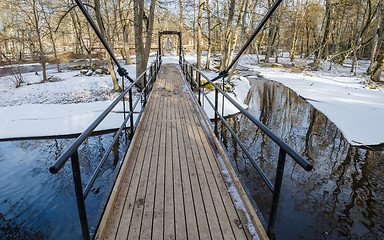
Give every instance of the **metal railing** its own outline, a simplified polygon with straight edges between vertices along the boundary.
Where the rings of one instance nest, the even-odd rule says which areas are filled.
[[[91,189],[115,144],[123,130],[129,128],[130,129],[128,139],[131,140],[148,99],[159,71],[161,63],[160,58],[156,56],[156,61],[151,64],[142,74],[127,87],[123,92],[74,142],[57,160],[54,165],[49,168],[49,171],[54,174],[60,170],[69,159],[71,159],[73,177],[74,181],[77,205],[80,219],[83,237],[85,239],[90,239],[88,221],[85,206],[85,201]],[[125,104],[125,98],[128,94],[128,102],[129,110],[127,113],[124,108],[124,116],[123,121],[120,127],[117,131],[111,143],[105,152],[101,160],[92,175],[85,188],[83,188],[83,184],[81,178],[81,173],[79,163],[78,149],[83,142],[90,136],[97,127],[108,115],[120,101],[123,101],[123,107]],[[136,96],[136,100],[133,99],[132,89],[140,79],[144,79],[144,86],[141,92]],[[134,112],[134,111],[140,102],[142,104],[140,112]],[[134,114],[138,114],[136,121],[134,123]],[[127,127],[128,120],[130,125]],[[129,144],[125,147],[128,148]]]
[[[77,204],[82,231],[83,239],[91,239],[85,205],[85,200],[108,158],[109,155],[123,130],[125,130],[125,140],[129,139],[126,148],[128,148],[149,97],[155,81],[158,75],[161,63],[161,56],[158,51],[156,56],[156,60],[134,80],[129,76],[127,71],[119,63],[113,52],[91,18],[89,14],[80,0],[74,0],[89,23],[113,61],[117,67],[117,71],[122,78],[122,85],[123,91],[110,105],[74,142],[57,160],[49,169],[52,174],[56,174],[65,164],[71,158],[72,170]],[[81,178],[78,149],[83,142],[90,136],[103,120],[107,117],[121,100],[123,104],[123,111],[124,115],[122,124],[116,132],[112,141],[92,175],[85,188],[83,188],[83,184]],[[135,86],[140,90],[134,102],[132,90]],[[124,77],[131,82],[127,88],[125,88]],[[126,96],[128,93],[128,103],[129,111],[126,111]],[[141,108],[139,112],[134,112],[139,103],[141,103]],[[129,136],[127,136],[127,124],[129,120]],[[134,120],[134,114],[138,114],[135,123]]]
[[[219,136],[218,129],[219,120],[221,120],[222,124],[227,128],[245,154],[273,194],[272,199],[272,204],[267,229],[267,234],[270,238],[274,238],[274,227],[277,211],[283,176],[285,162],[287,154],[304,169],[307,171],[311,171],[313,167],[312,165],[297,153],[263,124],[242,107],[239,103],[224,92],[224,84],[220,87],[213,82],[216,78],[210,79],[190,63],[184,59],[184,55],[182,55],[181,68],[186,79],[190,83],[192,91],[195,91],[197,95],[197,101],[201,106],[201,96],[205,97],[205,98],[214,111],[213,126],[216,136]],[[279,153],[274,185],[273,185],[263,171],[257,164],[255,160],[251,155],[219,110],[219,92],[223,97],[222,106],[224,109],[224,98],[225,98],[238,109],[240,113],[246,117],[265,134],[279,146]],[[204,87],[207,83],[213,86],[215,94],[214,103],[209,99]],[[202,84],[201,77],[205,79],[206,83]],[[225,76],[222,76],[223,84]]]

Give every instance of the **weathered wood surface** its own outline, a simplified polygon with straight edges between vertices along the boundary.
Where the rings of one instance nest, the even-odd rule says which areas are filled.
[[[162,69],[140,123],[123,166],[124,169],[117,180],[120,184],[115,187],[97,234],[95,238],[112,239],[251,239],[252,237],[245,226],[247,222],[242,211],[235,208],[233,199],[228,191],[228,186],[222,175],[217,153],[212,146],[202,125],[201,120],[193,101],[186,88],[179,71],[177,65],[163,65]]]

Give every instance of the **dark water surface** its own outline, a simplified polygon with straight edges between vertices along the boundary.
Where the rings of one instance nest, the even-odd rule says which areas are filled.
[[[312,172],[306,172],[288,156],[286,162],[282,189],[275,228],[277,239],[384,239],[384,169],[383,164],[384,152],[371,151],[351,146],[343,137],[338,128],[321,113],[299,97],[291,90],[278,83],[259,79],[250,79],[252,88],[248,97],[249,111],[264,124],[296,151],[313,164],[314,168]],[[278,147],[268,137],[263,135],[249,120],[242,116],[235,116],[229,119],[230,124],[266,174],[273,182],[277,163]],[[242,151],[228,131],[222,131],[223,141],[233,165],[266,219],[268,219],[272,195]]]
[[[48,169],[73,141],[73,139],[55,139],[51,140],[28,140],[22,141],[0,142],[0,239],[81,239],[82,237],[76,202],[70,161],[66,163],[65,167],[56,175],[51,174]],[[86,200],[86,208],[91,232],[93,232],[101,215],[101,210],[106,200],[106,191],[110,189],[111,181],[119,164],[119,159],[122,159],[124,144],[121,138],[119,144],[115,145],[115,149],[110,155],[105,166],[99,176]],[[103,153],[112,141],[113,134],[90,137],[79,149],[80,164],[83,183],[87,182],[100,160]]]

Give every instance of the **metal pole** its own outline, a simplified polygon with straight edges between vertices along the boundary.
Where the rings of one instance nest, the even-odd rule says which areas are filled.
[[[200,90],[201,84],[201,76],[199,72],[198,75],[198,100],[200,107],[201,105],[201,88]]]
[[[194,78],[193,73],[193,69],[191,65],[190,67],[191,77],[190,82],[192,90],[194,90],[193,87],[193,80]]]
[[[180,65],[182,61],[182,34],[183,33],[179,32],[179,61]]]
[[[215,87],[215,111],[214,126],[214,131],[216,135],[217,137],[218,135],[218,122],[217,124],[218,117],[217,113],[218,109],[218,91]]]
[[[160,57],[162,53],[161,52],[161,39],[162,33],[160,32],[158,32],[158,49],[159,55]]]
[[[71,162],[73,174],[74,182],[76,197],[77,204],[80,220],[82,231],[83,239],[88,240],[90,239],[89,229],[86,212],[82,186],[80,167],[79,164],[78,152],[77,150],[72,154],[71,158]]]
[[[122,98],[123,104],[123,110],[124,114],[123,118],[124,117],[123,119],[125,120],[126,116],[126,108],[125,101],[125,97]],[[127,130],[125,125],[125,129],[124,133],[125,137],[125,141],[127,142]],[[122,78],[122,85],[123,91],[125,90],[124,81],[124,75]]]
[[[267,234],[269,238],[274,239],[275,239],[274,226],[275,223],[278,206],[281,188],[284,170],[284,168],[286,157],[286,152],[281,148],[280,147],[279,154],[278,163],[276,173],[274,188],[273,194],[272,203],[269,220],[268,225]]]
[[[107,51],[109,55],[117,66],[119,70],[119,75],[120,73],[120,72],[125,74],[126,72],[126,71],[121,70],[123,69],[117,60],[113,52],[102,35],[94,22],[90,16],[88,12],[85,8],[83,4],[80,0],[75,0],[76,3],[85,17],[100,40],[104,47]],[[132,82],[133,80],[126,74],[126,77]]]
[[[263,27],[282,1],[283,0],[276,0],[264,17],[259,24],[251,36],[248,40],[237,54],[225,71],[228,73],[228,72],[238,60],[240,57],[248,47],[253,40]]]
[[[145,73],[144,78],[144,87],[145,85],[144,90],[144,104],[143,106],[144,108],[147,102],[147,78]],[[150,78],[148,79],[152,78],[152,68],[151,66],[150,73]]]
[[[130,112],[132,113],[130,117],[130,128],[131,130],[129,139],[132,140],[134,131],[134,127],[133,114],[134,109],[133,108],[132,91],[132,87],[129,91],[129,102]]]

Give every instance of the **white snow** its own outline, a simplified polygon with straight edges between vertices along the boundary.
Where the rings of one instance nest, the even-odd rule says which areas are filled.
[[[13,76],[0,77],[0,138],[22,136],[36,136],[70,134],[80,132],[95,119],[100,112],[118,95],[112,91],[112,84],[109,75],[94,75],[89,77],[80,75],[80,71],[74,71],[64,70],[61,74],[52,70],[48,70],[48,76],[53,76],[52,82],[42,83],[41,72],[23,74],[24,83],[19,88],[15,88]],[[384,119],[384,92],[370,89],[365,86],[368,77],[363,75],[369,61],[360,61],[356,77],[350,71],[350,61],[346,61],[345,67],[334,65],[332,70],[328,70],[329,63],[325,64],[320,71],[306,71],[299,73],[293,73],[286,69],[266,68],[256,65],[256,56],[248,55],[241,58],[239,64],[257,72],[268,79],[280,82],[293,90],[328,117],[342,131],[345,138],[353,145],[376,145],[384,142],[384,129],[381,125]],[[250,88],[248,80],[243,77],[236,77],[231,80],[234,85],[231,95],[246,109],[244,102]],[[117,128],[119,124],[113,123],[115,118],[121,120],[119,113],[113,113],[99,129]],[[225,99],[225,105],[224,116],[236,114],[238,110]],[[163,58],[163,63],[178,63],[178,55]],[[203,106],[211,119],[214,115],[212,109],[206,101]],[[135,65],[124,66],[128,71],[130,76],[135,76]],[[196,63],[196,54],[186,55],[186,59],[192,63]],[[279,58],[279,63],[290,64],[289,58],[286,56]],[[218,74],[212,71],[203,71],[210,79]],[[214,92],[212,91],[207,94],[209,98],[214,103]],[[220,93],[219,98],[219,110],[222,111],[222,97]],[[151,63],[154,59],[153,55],[148,62]]]
[[[101,75],[95,74],[91,76],[85,76],[81,74],[79,70],[64,70],[60,74],[53,70],[48,70],[48,76],[54,81],[50,82],[42,82],[42,76],[41,72],[23,74],[24,83],[18,88],[14,87],[13,76],[0,77],[0,139],[68,135],[81,133],[107,108],[118,95],[112,91],[113,86],[109,75]],[[119,103],[112,112],[96,129],[98,131],[119,128],[123,120],[122,107],[122,103]],[[249,82],[244,78],[239,80],[233,80],[239,86],[234,88],[234,92],[239,103],[242,103],[249,89]],[[178,56],[171,56],[169,57],[163,57],[163,63],[178,63]],[[124,65],[130,76],[135,76],[135,65]],[[235,113],[235,110],[229,102],[228,107],[225,111],[226,115]],[[154,60],[154,57],[150,57],[149,64]],[[135,110],[139,112],[140,103]],[[194,55],[187,58],[193,59]],[[119,82],[121,85],[121,78]]]
[[[99,101],[98,102],[71,104],[26,104],[17,106],[5,107],[0,108],[0,114],[1,118],[0,127],[0,138],[4,139],[11,138],[53,136],[75,134],[84,132],[87,128],[113,101]],[[119,103],[112,111],[100,124],[95,130],[98,131],[102,130],[115,129],[120,127],[123,121],[124,115],[122,112],[122,103]],[[126,109],[128,109],[128,105],[126,101]],[[134,115],[135,122],[137,115]],[[127,127],[130,125],[128,120]],[[138,111],[140,106],[136,107]]]
[[[223,160],[219,154],[217,156],[219,160],[225,180],[228,184],[228,192],[230,192],[233,199],[235,203],[235,207],[238,209],[243,211],[247,219],[247,222],[246,226],[252,236],[252,240],[256,240],[260,239],[253,224],[247,211],[237,190],[233,182],[232,178],[231,178]]]
[[[231,92],[227,94],[232,98],[244,108],[247,109],[248,107],[244,102],[249,91],[250,87],[249,81],[244,77],[237,78],[232,78],[231,82],[235,85],[234,86]],[[223,96],[220,92],[218,95],[218,109],[220,113],[224,116],[228,116],[236,114],[240,112],[228,99],[224,97],[224,113],[222,110]],[[209,101],[204,101],[206,102],[202,104],[207,115],[210,119],[214,119],[214,110],[208,102]],[[210,91],[207,96],[213,105],[215,102],[215,91]]]
[[[109,75],[100,75],[96,74],[88,77],[80,74],[80,70],[65,70],[61,73],[58,73],[54,70],[48,70],[48,76],[54,76],[55,81],[43,83],[41,73],[29,73],[23,74],[24,83],[18,88],[13,87],[13,76],[0,77],[0,139],[49,136],[68,135],[82,133],[110,104],[119,94],[112,91],[112,82]],[[123,120],[122,107],[122,103],[118,103],[111,113],[96,129],[98,131],[119,128]],[[126,68],[130,76],[135,76],[135,65],[127,65]],[[140,109],[140,104],[138,104],[136,111]],[[126,110],[129,106],[126,102]],[[121,77],[118,82],[121,84]],[[134,119],[137,117],[135,113]],[[129,120],[127,125],[129,128]]]
[[[364,83],[367,82],[367,77],[363,75],[363,69],[367,64],[363,62],[358,70],[358,75],[354,76],[350,71],[350,67],[334,66],[332,71],[327,70],[329,65],[325,66],[323,70],[317,71],[305,71],[301,73],[291,73],[285,69],[269,68],[260,67],[255,65],[255,60],[250,60],[252,58],[245,58],[240,64],[260,73],[264,77],[271,80],[279,82],[290,88],[327,116],[342,132],[347,141],[353,145],[376,145],[384,142],[384,129],[381,124],[384,120],[384,92],[367,88]],[[282,58],[282,62],[288,62],[287,58]]]

